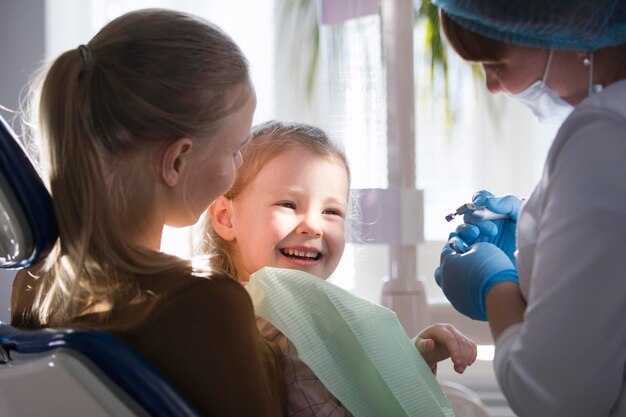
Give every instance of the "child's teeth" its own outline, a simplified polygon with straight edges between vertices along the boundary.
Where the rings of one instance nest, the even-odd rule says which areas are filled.
[[[317,252],[311,252],[299,251],[291,249],[285,249],[284,251],[287,255],[292,256],[308,258],[315,258],[320,254]]]

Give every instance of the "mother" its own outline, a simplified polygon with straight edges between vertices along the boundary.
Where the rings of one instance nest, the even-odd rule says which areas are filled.
[[[44,264],[29,272],[17,275],[12,294],[12,325],[25,328],[80,326],[106,330],[124,339],[155,365],[204,416],[277,416],[283,414],[284,386],[276,348],[263,340],[256,331],[252,302],[243,288],[233,280],[159,251],[164,224],[177,227],[192,225],[211,202],[230,187],[241,160],[240,148],[248,141],[256,100],[245,57],[232,39],[215,26],[196,17],[172,11],[151,9],[131,12],[111,21],[87,44],[65,52],[55,60],[43,79],[39,109],[41,152],[53,198],[60,231],[58,243]]]

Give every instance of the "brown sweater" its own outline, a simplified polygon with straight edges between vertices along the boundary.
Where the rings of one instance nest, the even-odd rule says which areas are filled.
[[[87,327],[108,331],[122,339],[142,354],[205,416],[285,416],[286,404],[285,384],[279,361],[280,351],[276,345],[263,339],[257,331],[252,303],[244,287],[226,276],[214,276],[208,279],[190,276],[144,278],[139,284],[140,288],[156,295],[149,303],[133,303],[119,307],[104,320],[102,314],[87,314],[71,320],[63,327]],[[36,281],[27,271],[20,271],[14,280],[12,298],[12,325],[21,328],[37,328],[37,324],[28,314],[33,298]],[[150,307],[150,314],[144,314]]]

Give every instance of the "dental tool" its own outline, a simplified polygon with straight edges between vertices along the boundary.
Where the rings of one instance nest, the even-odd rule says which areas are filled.
[[[480,220],[490,220],[506,218],[510,217],[506,214],[495,213],[484,206],[478,206],[472,203],[466,203],[461,206],[455,210],[455,212],[448,214],[445,218],[448,222],[452,221],[455,216],[468,213],[472,215],[475,219]]]

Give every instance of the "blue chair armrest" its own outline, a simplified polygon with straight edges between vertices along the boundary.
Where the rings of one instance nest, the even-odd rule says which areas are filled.
[[[80,329],[61,329],[21,330],[0,322],[0,340],[3,351],[10,357],[11,351],[22,353],[39,353],[61,348],[66,348],[79,353],[88,359],[152,416],[157,417],[179,416],[184,417],[198,417],[199,414],[158,371],[144,358],[125,343],[109,333],[94,330]]]

